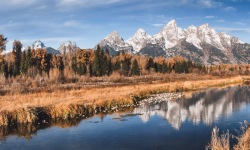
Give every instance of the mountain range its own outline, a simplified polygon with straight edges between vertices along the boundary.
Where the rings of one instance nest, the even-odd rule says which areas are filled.
[[[193,26],[193,25],[184,30],[177,26],[176,20],[172,20],[164,26],[160,32],[152,36],[147,33],[144,29],[138,29],[132,37],[125,41],[116,31],[112,32],[103,39],[97,45],[104,49],[108,49],[113,55],[121,51],[129,52],[135,54],[142,54],[155,57],[162,56],[168,58],[176,56],[181,56],[187,59],[193,60],[198,63],[209,65],[222,64],[231,64],[250,63],[250,44],[245,43],[236,37],[229,35],[225,33],[217,32],[207,24],[204,24],[198,27]]]

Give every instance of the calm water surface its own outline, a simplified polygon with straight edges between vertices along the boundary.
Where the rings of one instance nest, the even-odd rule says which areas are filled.
[[[113,114],[104,116],[97,116],[74,123],[74,122],[65,123],[44,127],[37,128],[32,125],[23,127],[11,128],[0,128],[0,149],[36,150],[45,149],[68,150],[127,150],[184,150],[195,150],[204,149],[209,142],[212,128],[216,126],[220,128],[220,131],[227,131],[227,129],[232,133],[237,134],[235,129],[239,130],[242,122],[246,120],[250,121],[250,87],[246,86],[236,86],[223,89],[211,89],[206,91],[194,93],[190,98],[183,99],[175,101],[166,101],[154,104],[143,103],[140,107],[136,108],[130,112]]]

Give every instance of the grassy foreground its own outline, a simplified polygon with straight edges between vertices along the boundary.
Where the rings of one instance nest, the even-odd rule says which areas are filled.
[[[224,86],[232,84],[239,84],[243,83],[243,78],[239,76],[235,77],[229,77],[221,79],[198,80],[182,81],[171,82],[163,83],[148,83],[118,86],[104,87],[99,87],[83,88],[78,90],[60,91],[55,91],[50,93],[46,92],[33,93],[25,94],[21,94],[5,95],[0,97],[0,125],[8,125],[12,124],[32,122],[33,123],[45,121],[48,121],[59,118],[62,119],[67,119],[91,115],[101,112],[107,113],[107,112],[119,110],[123,109],[123,108],[132,106],[142,99],[147,97],[152,94],[168,92],[188,91],[197,90],[218,86]]]

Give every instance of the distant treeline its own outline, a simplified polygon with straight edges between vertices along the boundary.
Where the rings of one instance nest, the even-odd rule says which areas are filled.
[[[39,76],[45,76],[50,77],[50,73],[53,72],[54,75],[57,71],[57,77],[63,79],[67,73],[67,76],[77,76],[75,75],[94,77],[109,76],[114,73],[119,74],[123,76],[136,76],[148,74],[153,73],[188,73],[205,74],[218,71],[222,72],[226,68],[222,66],[216,67],[207,67],[203,65],[195,63],[190,60],[186,60],[181,57],[178,57],[166,59],[162,57],[155,58],[148,56],[142,56],[126,53],[122,51],[116,55],[112,56],[110,55],[108,50],[103,50],[98,45],[96,50],[86,50],[78,48],[73,49],[69,49],[61,54],[56,55],[47,53],[45,49],[39,48],[35,50],[30,48],[25,51],[22,51],[22,43],[19,41],[13,41],[13,49],[11,53],[3,55],[1,55],[0,67],[0,71],[4,76],[6,78],[10,78],[20,76],[34,77]],[[7,39],[2,35],[0,35],[0,46],[2,52],[7,41]],[[239,68],[231,68],[230,72],[236,70]],[[243,70],[248,72],[248,67]]]

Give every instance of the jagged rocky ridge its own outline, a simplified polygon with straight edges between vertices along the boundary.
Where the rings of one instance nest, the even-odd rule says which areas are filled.
[[[237,38],[226,34],[217,32],[207,24],[202,25],[198,27],[193,26],[193,25],[184,30],[178,27],[175,20],[171,20],[168,24],[166,24],[160,32],[152,36],[146,33],[145,29],[138,29],[134,35],[126,41],[120,36],[118,32],[113,32],[108,35],[102,40],[98,44],[101,48],[105,49],[109,49],[111,54],[115,54],[122,50],[126,52],[155,56],[173,57],[174,56],[182,56],[187,59],[190,59],[196,62],[208,65],[209,64],[214,64],[229,63],[233,64],[246,63],[250,63],[250,45],[241,41]]]

